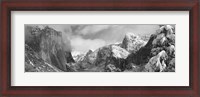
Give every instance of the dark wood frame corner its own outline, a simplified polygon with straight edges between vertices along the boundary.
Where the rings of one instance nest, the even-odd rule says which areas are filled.
[[[1,89],[0,96],[35,96],[35,97],[42,96],[126,96],[149,97],[194,97],[200,97],[200,75],[199,54],[200,56],[199,49],[199,27],[200,29],[199,20],[199,0],[85,0],[83,4],[83,0],[58,0],[60,1],[51,0],[47,1],[47,0],[10,0],[6,1],[1,1],[1,10],[0,47],[0,70],[1,70],[0,74],[1,82],[0,87]],[[56,87],[50,86],[33,86],[35,87],[27,86],[11,86],[11,48],[12,50],[11,43],[11,11],[36,11],[34,10],[41,11],[61,11],[59,10],[68,11],[128,11],[189,11],[190,21],[190,75],[190,84],[188,87],[184,86],[145,86],[147,87],[141,86],[112,86],[114,87],[108,86],[100,86],[102,87],[96,86],[65,86],[61,87],[61,86]]]

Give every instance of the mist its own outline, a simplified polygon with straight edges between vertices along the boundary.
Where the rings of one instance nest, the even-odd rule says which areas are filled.
[[[117,25],[118,24],[112,25],[89,25],[83,24],[79,25],[73,24],[74,25],[66,24],[35,24],[33,25],[27,25],[30,26],[37,26],[42,29],[46,26],[48,26],[58,31],[62,32],[62,38],[65,45],[65,47],[64,48],[73,52],[74,51],[78,52],[85,53],[89,50],[94,50],[105,45],[122,42],[123,39],[126,33],[133,33],[141,37],[143,37],[150,36],[151,34],[156,32],[156,31],[159,27],[159,25]],[[27,35],[27,31],[25,31],[25,35]]]

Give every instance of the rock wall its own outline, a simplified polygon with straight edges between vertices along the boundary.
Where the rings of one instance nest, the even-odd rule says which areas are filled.
[[[31,29],[26,31],[30,31],[25,33],[29,33],[26,37],[26,44],[32,48],[33,48],[34,51],[39,54],[44,61],[55,66],[60,69],[64,71],[67,71],[67,63],[75,62],[71,54],[70,46],[69,44],[64,43],[63,39],[62,34],[65,34],[64,33],[57,31],[47,26],[42,29],[38,27],[30,27],[28,28]]]

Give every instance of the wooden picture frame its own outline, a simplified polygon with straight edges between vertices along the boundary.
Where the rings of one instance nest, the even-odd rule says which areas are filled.
[[[84,0],[84,4],[82,0],[65,0],[67,1],[62,0],[58,1],[50,0],[51,1],[43,0],[34,0],[36,1],[30,0],[26,1],[18,0],[11,0],[6,1],[1,1],[1,27],[0,40],[1,54],[0,58],[1,72],[1,89],[0,96],[4,97],[17,96],[17,97],[22,96],[36,96],[34,97],[43,96],[47,97],[52,96],[112,96],[123,96],[146,97],[200,97],[200,83],[199,48],[199,4],[199,0],[93,0]],[[189,59],[190,63],[190,72],[189,76],[190,80],[189,86],[11,86],[11,49],[13,49],[11,46],[11,11],[189,11],[189,15],[190,19],[189,23],[190,31],[189,30],[190,36],[189,44],[190,46],[190,55]]]

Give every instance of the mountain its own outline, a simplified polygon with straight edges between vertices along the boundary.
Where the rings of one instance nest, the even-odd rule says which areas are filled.
[[[117,45],[119,44],[110,44],[112,45],[108,45],[100,48],[94,51],[89,50],[84,57],[82,61],[81,59],[80,61],[76,63],[79,64],[80,67],[82,71],[89,71],[102,72],[109,71],[108,66],[109,64],[113,64],[115,68],[116,68],[120,71],[122,71],[123,67],[123,65],[121,64],[125,63],[125,60],[126,58],[129,54],[129,52],[119,46]]]
[[[34,52],[38,54],[38,56],[40,56],[42,60],[43,61],[54,66],[63,71],[72,71],[67,67],[69,67],[67,63],[73,63],[75,62],[71,54],[71,48],[69,44],[69,41],[67,42],[63,40],[63,35],[64,33],[54,30],[54,29],[47,26],[43,28],[42,29],[36,26],[37,27],[27,27],[26,30],[27,31],[26,34],[25,44],[27,45],[34,50]],[[29,51],[26,52],[29,53]]]
[[[141,39],[140,37],[132,33],[127,33],[125,36],[125,37],[122,43],[122,48],[123,48],[132,53],[135,53],[142,47],[146,44],[146,42],[142,40]]]
[[[43,28],[35,27],[27,27],[25,46],[25,71],[30,72],[62,72],[60,71],[69,72],[174,72],[175,70],[175,30],[172,26],[168,25],[164,25],[157,30],[155,34],[152,34],[149,38],[145,37],[146,40],[148,40],[147,42],[143,40],[138,36],[132,33],[127,33],[122,41],[118,43],[106,45],[97,49],[93,51],[89,50],[85,53],[75,51],[71,52],[71,43],[64,33],[57,31],[47,26]]]
[[[85,54],[80,52],[74,51],[72,52],[72,56],[76,63],[77,62],[78,62],[84,59]]]
[[[99,51],[97,55],[97,57],[95,65],[98,66],[105,66],[103,67],[107,68],[106,66],[110,64],[111,64],[116,67],[119,71],[123,71],[125,68],[125,60],[128,56],[130,53],[123,48],[119,47],[121,46],[111,45],[107,45],[109,46],[102,47]]]
[[[122,43],[118,43],[112,44],[105,46],[102,47],[94,51],[89,50],[85,55],[84,58],[82,56],[82,60],[80,60],[77,62],[82,70],[87,71],[91,71],[110,72],[124,71],[127,68],[126,63],[126,59],[129,55],[129,54],[137,52],[140,48],[146,44],[146,42],[142,40],[137,36],[132,33],[127,33],[124,38]]]
[[[133,53],[129,55],[127,59],[127,63],[133,63],[139,65],[141,65],[141,67],[145,65],[148,65],[144,68],[146,68],[148,67],[150,63],[155,63],[150,61],[155,61],[155,59],[160,59],[162,59],[157,57],[161,55],[160,54],[162,51],[162,55],[164,51],[167,55],[168,56],[166,60],[162,61],[160,60],[160,64],[161,63],[164,64],[166,64],[166,69],[167,69],[169,61],[170,62],[174,57],[175,59],[175,34],[174,29],[173,27],[169,25],[164,25],[166,26],[163,26],[159,29],[156,31],[158,32],[152,35],[151,36],[149,40],[145,46],[140,48],[136,53]],[[175,64],[171,64],[173,65],[172,68],[173,69],[175,68]],[[159,70],[160,71],[172,71],[170,70]],[[157,70],[152,71],[151,69],[150,71],[154,72],[157,71]],[[156,60],[156,64],[159,63]],[[170,63],[174,63],[176,62],[172,62]],[[153,60],[152,58],[153,56]],[[151,64],[150,66],[152,66]]]

